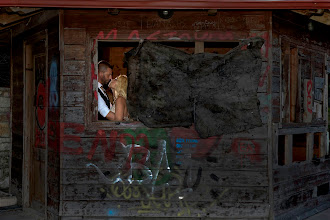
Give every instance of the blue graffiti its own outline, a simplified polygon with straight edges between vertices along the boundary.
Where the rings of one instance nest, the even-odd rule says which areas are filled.
[[[49,106],[50,108],[54,107],[58,107],[59,103],[59,98],[57,89],[58,71],[58,67],[56,58],[53,58],[51,64],[49,78],[50,83],[49,96]]]
[[[117,215],[118,211],[116,210],[109,210],[108,212],[108,216],[112,216]]]

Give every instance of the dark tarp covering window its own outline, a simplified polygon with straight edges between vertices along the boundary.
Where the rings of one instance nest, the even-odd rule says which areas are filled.
[[[201,138],[238,132],[261,126],[261,122],[257,92],[258,83],[261,73],[262,58],[260,50],[263,44],[264,40],[260,38],[253,38],[243,41],[235,48],[225,55],[207,53],[191,55],[177,49],[147,41],[142,42],[138,47],[125,54],[128,66],[128,109],[131,117],[140,121],[149,127],[169,127],[190,126],[193,122]]]

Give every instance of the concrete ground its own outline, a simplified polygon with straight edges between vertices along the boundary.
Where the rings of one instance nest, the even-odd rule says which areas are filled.
[[[28,209],[23,211],[21,208],[18,207],[16,208],[6,210],[4,209],[0,209],[0,219],[3,220],[44,220],[44,218],[38,215],[34,210]]]
[[[307,220],[330,220],[330,208],[328,209],[327,209],[312,216],[306,219]]]
[[[43,220],[45,219],[37,215],[35,211],[28,209],[23,212],[21,208],[16,208],[18,209],[4,210],[0,210],[0,219],[3,220]],[[307,218],[301,217],[293,218],[296,220],[296,219],[303,220],[301,219],[308,220],[330,220],[330,208],[328,209],[327,209]]]

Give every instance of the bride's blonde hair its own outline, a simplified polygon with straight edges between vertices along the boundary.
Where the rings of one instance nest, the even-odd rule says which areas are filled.
[[[117,78],[116,86],[115,91],[115,100],[119,97],[117,96],[121,96],[126,99],[127,99],[127,89],[128,83],[127,76],[125,75],[119,75]]]

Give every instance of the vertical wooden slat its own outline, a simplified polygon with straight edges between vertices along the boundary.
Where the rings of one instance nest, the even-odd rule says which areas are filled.
[[[328,73],[330,72],[330,68],[329,61],[328,61],[330,58],[326,53],[325,58],[325,68],[326,70],[324,76],[324,81],[325,79],[323,90],[323,118],[326,122],[326,128],[328,128],[328,119],[329,115],[328,110]],[[328,132],[326,132],[325,135],[324,154],[328,155],[329,153],[329,141]]]
[[[290,46],[287,42],[283,42],[281,46],[282,54],[282,59],[281,57],[282,63],[282,86],[283,84],[282,91],[282,111],[283,115],[282,116],[283,120],[281,121],[286,122],[290,122]]]
[[[296,113],[297,97],[298,77],[298,49],[296,48],[291,48],[290,51],[290,120],[291,122],[295,122],[296,120]]]
[[[328,133],[325,132],[321,133],[320,138],[320,149],[319,147],[320,151],[320,157],[321,157],[325,156],[327,143],[326,144],[327,138],[327,134]]]
[[[292,162],[292,157],[293,159],[292,155],[293,139],[293,135],[286,135],[285,138],[285,165],[291,164]]]
[[[297,53],[298,65],[297,82],[297,99],[296,108],[296,122],[298,123],[303,121],[302,118],[303,118],[301,108],[302,110],[302,98],[301,94],[302,92],[301,71],[301,63],[299,59],[298,55]],[[297,52],[298,54],[298,51]]]
[[[24,145],[23,150],[24,154],[23,163],[23,181],[22,179],[23,187],[23,199],[22,197],[23,203],[23,207],[25,208],[29,207],[30,203],[30,180],[31,172],[30,174],[31,168],[31,147],[29,147],[33,145],[33,139],[34,123],[33,117],[34,87],[33,59],[32,52],[32,45],[24,45],[24,52],[23,56],[25,57],[24,62],[24,89],[25,87],[24,94],[24,127],[23,133],[24,139]]]
[[[204,53],[204,42],[196,41],[195,44],[195,54],[200,53]]]
[[[306,136],[306,159],[307,161],[311,161],[313,157],[313,153],[314,139],[314,133],[307,133]]]
[[[306,122],[311,122],[312,120],[312,98],[313,100],[312,94],[313,84],[312,80],[306,79],[304,81],[304,110],[303,121]]]

